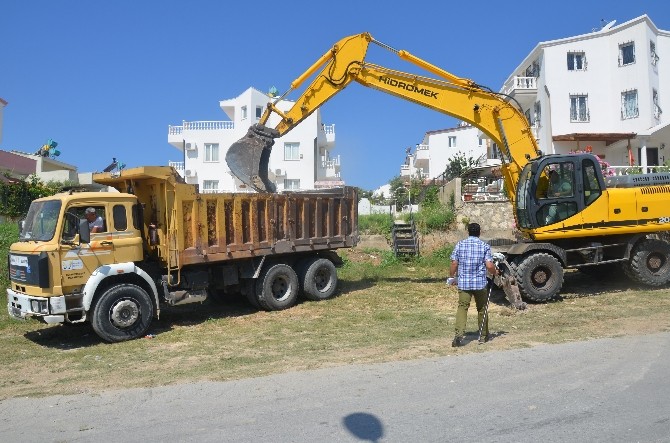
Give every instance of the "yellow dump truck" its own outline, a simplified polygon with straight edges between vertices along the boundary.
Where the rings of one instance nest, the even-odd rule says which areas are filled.
[[[336,267],[342,263],[335,249],[355,246],[358,240],[356,189],[348,187],[325,190],[274,194],[240,193],[200,193],[197,185],[185,184],[174,168],[151,166],[94,175],[94,181],[114,188],[120,192],[78,192],[74,190],[35,200],[21,226],[19,242],[11,245],[8,264],[11,284],[7,290],[9,315],[18,319],[34,318],[50,324],[91,322],[93,329],[104,341],[115,342],[143,336],[162,307],[205,301],[208,296],[243,293],[254,306],[264,310],[278,310],[292,307],[300,294],[311,301],[332,297],[337,287]]]

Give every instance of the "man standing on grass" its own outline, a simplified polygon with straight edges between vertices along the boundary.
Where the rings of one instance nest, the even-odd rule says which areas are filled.
[[[459,298],[456,316],[455,336],[451,346],[455,347],[464,346],[463,338],[465,331],[468,309],[472,298],[474,296],[478,313],[479,325],[482,329],[480,341],[485,342],[489,340],[488,318],[484,319],[484,314],[487,301],[487,271],[495,276],[498,272],[493,260],[490,245],[479,239],[481,229],[479,224],[471,222],[468,226],[468,238],[457,243],[451,256],[450,276],[457,276],[456,282],[451,283],[458,285]]]

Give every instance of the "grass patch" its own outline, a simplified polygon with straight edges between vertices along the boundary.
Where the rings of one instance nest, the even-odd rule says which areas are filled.
[[[418,259],[405,261],[395,260],[389,251],[357,248],[340,251],[346,265],[339,270],[340,282],[337,296],[322,302],[303,302],[288,310],[276,312],[255,311],[242,298],[234,298],[224,303],[209,302],[163,310],[149,331],[154,337],[109,345],[100,341],[89,326],[47,326],[34,321],[24,322],[9,320],[5,309],[0,309],[0,337],[2,341],[0,375],[0,398],[98,392],[103,390],[166,385],[193,381],[242,379],[275,373],[345,365],[353,363],[370,363],[529,347],[542,343],[556,343],[670,330],[670,299],[665,288],[648,290],[623,281],[596,291],[591,281],[576,273],[567,273],[562,300],[545,304],[532,304],[526,312],[512,311],[501,292],[495,290],[490,309],[490,328],[497,336],[484,347],[470,343],[463,348],[451,349],[457,300],[456,289],[445,285],[450,245]],[[476,337],[474,302],[468,317],[468,340]]]
[[[366,235],[383,235],[390,236],[392,220],[389,214],[371,214],[369,215],[359,215],[358,224],[359,233]]]

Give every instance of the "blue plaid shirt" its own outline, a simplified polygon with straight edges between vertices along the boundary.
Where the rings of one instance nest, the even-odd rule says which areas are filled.
[[[490,245],[484,242],[477,237],[470,236],[468,238],[458,242],[455,247],[451,255],[451,260],[456,260],[458,263],[458,288],[462,290],[479,290],[485,288],[487,284],[486,276],[487,274],[485,261],[493,261]]]

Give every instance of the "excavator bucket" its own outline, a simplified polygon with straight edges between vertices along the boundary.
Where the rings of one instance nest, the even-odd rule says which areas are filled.
[[[276,191],[276,186],[268,177],[268,171],[270,154],[274,143],[274,139],[279,137],[278,131],[260,124],[256,124],[251,126],[245,136],[231,145],[228,150],[226,156],[226,161],[233,175],[247,185],[259,192],[271,193]]]

